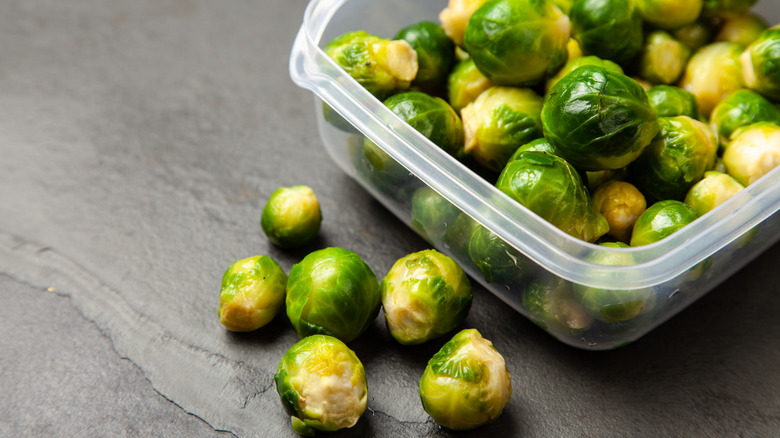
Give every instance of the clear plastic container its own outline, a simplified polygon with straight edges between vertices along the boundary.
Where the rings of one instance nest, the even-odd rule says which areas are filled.
[[[320,48],[331,39],[347,31],[360,30],[390,38],[402,27],[423,20],[435,20],[447,1],[311,0],[291,52],[290,73],[296,84],[312,91],[322,143],[339,166],[410,227],[427,239],[434,247],[456,259],[470,276],[562,342],[579,348],[601,350],[618,347],[639,338],[715,287],[777,241],[780,235],[780,167],[774,170],[719,207],[664,240],[651,245],[627,249],[608,248],[588,243],[567,235],[496,189],[493,185],[444,152],[397,117],[328,58]],[[773,23],[780,22],[780,5],[765,0],[755,9]],[[421,215],[415,207],[422,198],[436,205],[437,218]],[[471,248],[489,248],[480,255],[469,254],[468,244],[477,227],[481,243]],[[363,141],[368,138],[382,150],[366,152]]]

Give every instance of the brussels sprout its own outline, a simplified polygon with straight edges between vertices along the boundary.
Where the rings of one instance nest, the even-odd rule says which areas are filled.
[[[573,59],[570,59],[554,76],[547,80],[546,85],[546,92],[549,93],[553,86],[568,74],[580,67],[587,65],[591,65],[605,68],[606,70],[622,74],[623,70],[620,66],[611,61],[602,59],[595,56],[584,56]]]
[[[487,282],[507,285],[520,283],[529,277],[536,265],[518,251],[482,225],[475,224],[468,243],[468,253],[471,261],[479,270]]]
[[[313,335],[300,340],[291,347],[282,358],[277,371],[274,376],[275,385],[285,411],[291,416],[293,430],[300,435],[314,435],[315,430],[333,431],[354,426],[365,411],[367,404],[367,385],[364,367],[354,352],[341,341],[333,337],[325,335]]]
[[[363,31],[356,31],[340,35],[324,46],[324,52],[371,93],[379,99],[383,99],[393,93],[407,89],[412,81],[416,76],[418,68],[416,51],[404,40],[391,41],[367,33]]]
[[[454,222],[460,212],[458,208],[452,204],[434,190],[427,186],[423,186],[416,190],[412,197],[411,206],[411,223],[413,228],[424,238],[430,243],[435,245],[442,241],[448,226]]]
[[[659,118],[661,132],[629,168],[634,183],[651,202],[668,199],[682,200],[690,188],[703,177],[706,171],[714,168],[717,152],[717,140],[708,126],[703,123],[685,116],[677,116],[669,118]]]
[[[495,85],[480,72],[472,59],[467,59],[459,63],[455,66],[448,79],[448,100],[452,107],[459,113],[467,105],[475,100],[482,92]]]
[[[383,102],[394,113],[435,144],[452,155],[457,155],[463,145],[463,125],[459,116],[447,102],[440,98],[416,91],[407,91],[390,97]]]
[[[255,330],[269,323],[276,315],[284,302],[287,276],[276,262],[268,256],[256,256],[240,260],[231,264],[223,275],[218,313],[221,322],[227,329],[237,332],[247,332]]]
[[[523,289],[522,301],[523,305],[530,313],[529,318],[536,324],[550,333],[559,333],[565,335],[576,335],[582,333],[591,326],[593,319],[572,295],[568,282],[559,278],[554,278],[547,281],[542,280],[533,282]]]
[[[283,248],[298,248],[308,243],[318,234],[322,219],[319,203],[312,189],[304,185],[297,185],[289,187],[282,187],[273,192],[265,205],[261,215],[260,226],[271,242]]]
[[[717,17],[726,17],[742,15],[746,14],[757,1],[758,0],[704,0],[702,14],[706,16]]]
[[[461,267],[449,257],[434,250],[424,250],[406,256],[396,261],[380,284],[383,305],[387,327],[394,339],[404,345],[420,344],[443,335],[452,330],[462,323],[468,314],[472,301],[471,285]]]
[[[394,39],[407,41],[415,51],[417,55],[418,71],[411,85],[416,86],[427,87],[445,84],[448,76],[455,62],[455,45],[440,25],[429,21],[424,21],[403,28],[397,33]]]
[[[417,179],[404,167],[369,139],[361,136],[361,144],[353,154],[352,158],[357,175],[376,189],[395,200],[407,202],[419,183]]]
[[[655,291],[652,287],[637,289],[606,289],[586,286],[579,284],[573,284],[572,291],[574,296],[592,317],[601,321],[612,323],[616,323],[630,320],[653,309],[656,301]],[[598,252],[586,258],[590,262],[608,266],[632,266],[635,261],[632,254],[625,252]],[[614,248],[628,248],[627,244],[620,242],[614,243],[603,243],[602,246]]]
[[[464,152],[468,154],[484,167],[494,171],[500,171],[518,147],[542,136],[540,115],[542,106],[542,98],[531,90],[511,87],[495,86],[486,90],[473,102],[462,109],[464,132]]]
[[[636,221],[632,234],[630,244],[633,247],[647,245],[661,240],[679,230],[692,222],[699,217],[695,210],[683,202],[674,200],[665,200],[657,202],[649,207],[645,211]]]
[[[464,37],[468,23],[474,12],[489,0],[449,0],[448,6],[439,13],[439,18],[446,33],[456,45],[460,46],[464,46]]]
[[[594,208],[587,190],[575,169],[561,158],[544,152],[529,151],[521,154],[507,165],[500,175],[496,185],[498,189],[563,231],[572,236],[586,241],[593,242],[608,231],[609,227],[605,218]]]
[[[301,338],[314,334],[325,334],[334,336],[345,342],[349,342],[358,337],[371,324],[378,314],[381,300],[378,281],[371,269],[356,253],[345,249],[332,247],[311,252],[299,263],[292,267],[287,284],[286,308],[288,317]]]
[[[657,85],[647,91],[648,101],[659,117],[687,116],[693,119],[700,119],[701,117],[696,98],[692,93],[683,89],[677,87],[666,85]]]
[[[670,84],[676,82],[684,71],[692,50],[675,39],[665,31],[654,31],[648,35],[640,57],[639,66],[642,78],[657,84]]]
[[[494,421],[498,418],[509,401],[512,393],[511,378],[503,358],[489,340],[483,338],[476,329],[466,329],[458,333],[437,352],[429,361],[420,381],[419,391],[424,410],[440,425],[455,430],[469,430]]]
[[[699,215],[703,215],[715,208],[745,188],[735,179],[727,174],[715,171],[710,171],[705,174],[704,178],[693,186],[686,195],[684,202],[693,208]]]
[[[555,85],[546,98],[542,111],[543,134],[565,160],[577,168],[585,170],[612,170],[622,168],[639,156],[659,130],[656,114],[648,102],[646,93],[635,81],[624,75],[610,71],[604,67],[583,66],[570,73]]]
[[[636,4],[644,20],[658,27],[666,29],[675,29],[692,23],[699,17],[702,7],[702,0],[637,0]]]
[[[734,132],[739,128],[763,121],[780,124],[780,110],[772,103],[758,94],[748,89],[741,89],[731,94],[719,103],[713,111],[710,118],[712,130],[718,135],[721,146],[725,148],[730,140]]]
[[[706,45],[712,40],[714,33],[714,27],[709,21],[703,20],[698,20],[694,22],[676,29],[672,33],[673,37],[693,50],[696,50]]]
[[[749,45],[740,58],[745,85],[750,88],[775,101],[780,100],[780,25],[767,29],[754,42]]]
[[[732,141],[725,150],[723,158],[728,173],[746,187],[753,183],[780,164],[780,126],[766,122],[760,122],[740,129],[734,133]]]
[[[634,3],[623,0],[574,0],[569,14],[572,22],[572,36],[580,43],[583,53],[614,61],[620,65],[633,59],[640,52],[643,42],[642,18]]]
[[[769,26],[765,20],[758,16],[753,14],[746,14],[727,18],[724,22],[720,30],[715,39],[717,41],[723,41],[734,42],[746,47],[756,40]]]
[[[695,95],[702,115],[708,117],[716,105],[727,96],[733,92],[743,87],[741,68],[739,57],[743,47],[735,43],[725,42],[720,42],[705,46],[695,52],[687,64],[685,72],[680,81],[679,86]]]
[[[444,243],[446,249],[460,260],[470,260],[468,249],[470,240],[475,228],[478,226],[478,223],[465,213],[461,213],[455,219],[446,229],[444,236]]]
[[[566,61],[570,27],[569,18],[548,0],[491,0],[475,11],[470,20],[465,35],[465,46],[478,67],[490,80],[500,85],[525,86],[535,84],[554,74]]]
[[[610,181],[599,186],[593,194],[593,203],[595,207],[606,219],[609,225],[608,235],[622,242],[626,242],[630,240],[632,228],[637,219],[646,209],[646,201],[643,195],[636,187],[629,183],[621,181]]]

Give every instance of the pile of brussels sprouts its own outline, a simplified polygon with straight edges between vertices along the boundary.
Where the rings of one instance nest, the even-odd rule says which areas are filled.
[[[389,334],[401,345],[420,344],[447,335],[462,325],[470,310],[473,298],[470,281],[460,266],[451,258],[433,249],[412,253],[396,261],[381,282],[358,254],[342,248],[331,247],[312,251],[290,269],[289,275],[269,256],[255,256],[233,262],[223,275],[218,313],[221,323],[232,332],[250,332],[265,326],[285,307],[288,319],[301,340],[293,345],[282,358],[274,378],[282,405],[291,418],[293,431],[303,435],[313,435],[316,430],[333,431],[354,426],[367,408],[367,387],[365,369],[355,353],[346,344],[363,334],[374,322],[382,307]],[[419,381],[419,392],[423,409],[442,426],[458,430],[472,429],[495,420],[500,416],[511,395],[511,380],[503,356],[475,329],[464,329],[459,332],[431,358]],[[302,185],[278,188],[269,198],[262,212],[260,226],[270,241],[281,248],[300,248],[312,243],[319,231],[322,219],[319,203],[312,189]]]

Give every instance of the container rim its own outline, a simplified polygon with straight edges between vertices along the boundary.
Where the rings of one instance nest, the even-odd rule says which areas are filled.
[[[780,166],[746,188],[723,204],[667,238],[649,245],[624,249],[604,247],[580,240],[563,232],[503,193],[438,147],[399,118],[328,57],[319,46],[321,38],[331,19],[348,0],[311,0],[305,11],[302,24],[293,44],[289,64],[290,77],[298,86],[310,90],[418,178],[468,215],[545,269],[566,280],[594,287],[630,289],[649,287],[675,278],[741,236],[780,209]],[[631,254],[632,264],[628,266],[610,266],[594,262],[600,260],[615,260],[614,253]]]

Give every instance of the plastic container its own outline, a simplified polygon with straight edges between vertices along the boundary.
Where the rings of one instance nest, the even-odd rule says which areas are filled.
[[[497,190],[494,186],[437,147],[397,117],[328,58],[320,48],[327,42],[346,31],[361,30],[384,37],[392,37],[402,27],[425,19],[435,21],[447,1],[311,0],[290,56],[290,76],[299,86],[312,90],[322,142],[337,164],[404,222],[426,238],[434,247],[458,260],[470,276],[562,342],[580,348],[601,350],[614,348],[633,341],[689,305],[775,243],[780,236],[780,167],[774,170],[719,207],[664,240],[651,245],[627,249],[606,248],[585,242],[567,235]],[[774,23],[780,22],[780,5],[764,0],[754,9]],[[475,265],[467,247],[476,226],[482,243],[471,248],[488,248]],[[436,205],[437,217],[421,216],[415,207],[423,195]],[[365,150],[364,142],[367,137],[381,149]],[[598,302],[588,299],[596,294],[603,298]]]

